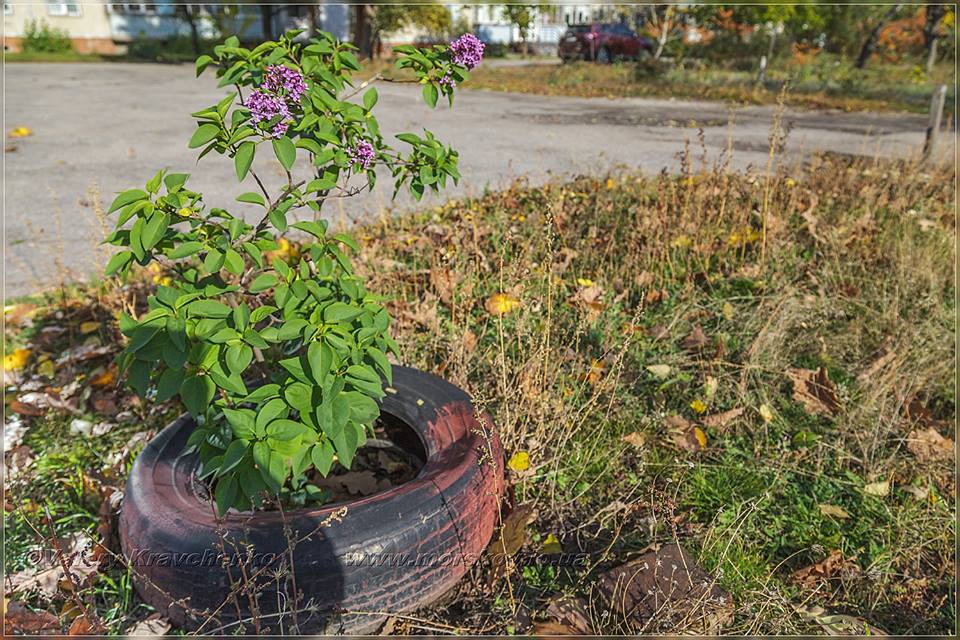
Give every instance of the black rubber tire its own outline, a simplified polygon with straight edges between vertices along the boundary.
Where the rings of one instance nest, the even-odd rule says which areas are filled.
[[[605,46],[600,48],[597,52],[596,57],[596,62],[599,64],[612,64],[612,57],[609,49]]]
[[[122,551],[133,569],[134,585],[144,600],[177,625],[204,633],[230,634],[252,614],[247,593],[223,606],[242,580],[240,566],[224,567],[215,560],[223,547],[250,548],[261,554],[245,567],[248,576],[269,565],[254,582],[258,585],[260,633],[370,633],[390,614],[414,610],[440,597],[464,575],[487,546],[496,526],[499,503],[504,488],[502,451],[490,417],[478,414],[465,392],[437,377],[410,368],[394,366],[394,382],[381,406],[386,420],[397,419],[409,425],[422,441],[426,456],[425,465],[412,481],[353,502],[286,512],[230,512],[219,522],[201,484],[195,480],[197,457],[180,453],[194,425],[188,416],[181,417],[156,436],[137,458],[130,473],[120,517]],[[293,564],[299,610],[312,601],[312,610],[291,615],[294,589],[289,575],[278,582],[273,570],[289,548],[283,521],[296,539],[319,530],[294,548]],[[346,514],[338,520],[335,516],[345,506]],[[247,633],[255,626],[245,622]]]

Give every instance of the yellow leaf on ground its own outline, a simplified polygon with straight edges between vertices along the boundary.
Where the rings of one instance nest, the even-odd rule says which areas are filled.
[[[841,507],[835,505],[825,504],[819,504],[819,510],[822,515],[834,517],[840,519],[849,519],[850,515]]]
[[[11,353],[5,356],[3,362],[3,367],[4,371],[16,371],[23,368],[29,360],[32,352],[30,349],[22,348],[18,348]]]
[[[732,320],[734,316],[734,309],[731,303],[725,301],[722,308],[722,313],[725,319]]]
[[[696,399],[690,403],[691,409],[698,414],[703,414],[707,409],[706,405],[701,399]]]
[[[10,138],[18,138],[30,136],[32,134],[32,130],[28,127],[20,126],[21,127],[16,127],[10,130],[8,134]]]
[[[93,321],[89,321],[81,324],[80,327],[81,333],[88,334],[98,330],[101,325],[99,322]]]
[[[484,304],[485,308],[490,314],[500,316],[504,315],[513,311],[521,305],[520,300],[508,293],[498,293],[489,297]]]
[[[880,497],[888,496],[890,492],[890,481],[879,481],[877,482],[869,483],[864,486],[864,494]]]
[[[562,552],[562,547],[558,539],[554,534],[550,533],[546,537],[542,545],[541,551],[545,554],[557,554]]]
[[[594,284],[592,280],[587,278],[577,278],[576,281],[579,286],[584,287],[590,287]]]
[[[50,378],[54,377],[56,370],[54,362],[50,358],[46,358],[40,362],[37,368],[37,373],[45,377]]]
[[[771,408],[767,404],[762,404],[759,408],[759,413],[763,420],[767,423],[771,422],[773,420],[774,414]]]
[[[508,462],[508,467],[515,472],[522,472],[527,470],[530,465],[530,461],[529,454],[525,451],[519,451],[510,458]]]
[[[103,387],[111,385],[116,379],[117,370],[115,365],[111,365],[107,369],[91,378],[90,383],[92,386],[99,387]]]

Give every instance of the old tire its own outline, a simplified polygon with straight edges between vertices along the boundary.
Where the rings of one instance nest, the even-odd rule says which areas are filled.
[[[394,367],[394,382],[381,406],[386,420],[402,420],[418,435],[426,455],[425,465],[411,482],[352,502],[286,512],[230,512],[218,523],[208,498],[194,476],[198,458],[180,453],[194,425],[187,415],[173,422],[149,443],[133,464],[119,520],[122,550],[133,571],[135,588],[145,600],[177,625],[204,633],[231,634],[241,622],[249,633],[255,629],[250,610],[256,606],[260,632],[361,634],[374,630],[387,614],[414,610],[440,597],[464,575],[486,547],[496,526],[499,500],[504,487],[502,451],[489,416],[479,416],[466,393],[444,380],[408,367]],[[290,548],[284,530],[284,520],[294,539],[314,534],[294,546],[292,573],[278,577],[277,572]]]

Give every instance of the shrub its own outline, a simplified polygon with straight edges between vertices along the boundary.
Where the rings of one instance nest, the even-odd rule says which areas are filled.
[[[379,297],[367,291],[353,270],[348,253],[359,249],[352,237],[342,233],[331,234],[319,215],[328,197],[349,197],[375,185],[377,164],[386,168],[393,178],[394,196],[405,186],[418,200],[427,188],[437,191],[458,178],[457,153],[428,132],[397,134],[407,151],[396,150],[385,141],[373,112],[378,99],[376,88],[366,88],[360,104],[347,101],[379,76],[354,89],[350,78],[360,67],[350,46],[324,33],[305,45],[293,41],[300,31],[290,31],[280,39],[246,50],[233,36],[196,62],[198,76],[213,65],[221,87],[233,88],[222,101],[193,113],[198,125],[188,144],[203,158],[212,152],[232,158],[238,181],[252,177],[260,190],[239,195],[236,200],[260,207],[261,220],[254,225],[220,207],[207,208],[201,194],[187,188],[188,174],[159,171],[144,187],[119,193],[108,211],[119,213],[116,230],[106,241],[122,248],[107,264],[107,274],[123,275],[135,264],[162,263],[173,276],[148,299],[149,311],[137,319],[124,315],[119,325],[129,340],[118,362],[128,384],[142,396],[161,402],[177,396],[198,423],[187,444],[202,460],[201,477],[212,479],[218,512],[262,506],[264,496],[294,504],[324,497],[307,479],[309,469],[326,475],[337,458],[347,468],[379,413],[384,381],[392,380],[387,354],[398,350],[389,334],[390,318]],[[398,67],[412,69],[431,108],[445,95],[452,106],[455,87],[479,61],[483,46],[469,35],[452,43],[423,50],[397,46]],[[271,193],[251,167],[256,155],[269,148],[286,171],[286,183],[278,193]],[[283,253],[280,240],[295,230],[313,237],[296,256]],[[305,208],[315,220],[291,223],[291,213]],[[305,169],[309,178],[294,178]]]
[[[50,27],[45,21],[39,19],[26,22],[21,47],[23,52],[38,53],[65,53],[72,51],[72,45],[69,36],[65,30]]]

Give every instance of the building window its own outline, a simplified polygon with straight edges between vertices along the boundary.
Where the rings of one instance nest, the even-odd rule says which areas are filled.
[[[78,3],[70,2],[52,2],[48,0],[47,4],[49,16],[71,16],[75,17],[80,16],[80,6]]]
[[[157,8],[155,3],[113,3],[109,5],[113,13],[129,15],[157,15]]]

